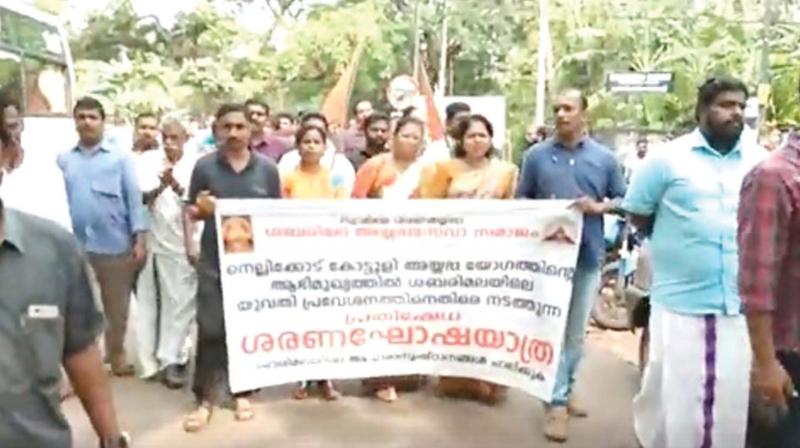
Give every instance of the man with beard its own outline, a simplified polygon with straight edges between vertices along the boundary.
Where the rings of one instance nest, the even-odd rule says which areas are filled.
[[[138,115],[134,121],[134,139],[132,151],[136,154],[141,154],[158,149],[159,119],[154,113],[146,112]]]
[[[263,155],[275,163],[291,148],[292,141],[287,143],[284,139],[270,134],[270,110],[268,105],[263,101],[256,99],[250,99],[245,104],[248,119],[252,127],[252,135],[250,143],[250,149]]]
[[[640,391],[634,401],[634,424],[639,441],[645,448],[698,447],[721,447],[740,448],[744,446],[747,421],[751,364],[748,331],[737,286],[737,213],[740,187],[747,172],[766,155],[764,150],[741,139],[747,88],[740,80],[725,78],[712,78],[699,87],[696,108],[697,129],[668,143],[666,147],[649,155],[635,173],[622,207],[629,213],[638,228],[650,231],[654,274],[651,297],[649,360],[645,370]]]
[[[95,305],[85,262],[77,243],[67,231],[53,222],[6,207],[0,202],[0,326],[0,345],[2,352],[0,365],[0,447],[38,447],[67,448],[72,446],[69,425],[60,409],[59,380],[63,370],[71,380],[101,442],[100,447],[128,447],[127,439],[120,430],[114,408],[111,388],[105,375],[96,339],[102,331],[103,317]],[[5,174],[17,166],[21,149],[13,130],[6,129],[4,117],[7,109],[0,103],[0,185]]]
[[[194,226],[191,220],[184,221],[184,202],[195,160],[183,152],[188,136],[183,125],[174,118],[163,122],[162,128],[163,152],[158,152],[158,187],[145,195],[145,201],[151,213],[151,230],[148,234],[148,259],[138,278],[137,287],[137,335],[139,364],[142,368],[141,377],[151,380],[161,380],[167,387],[177,389],[183,386],[186,366],[188,360],[184,348],[194,318],[195,302],[194,298],[197,287],[196,272],[188,260],[184,245],[188,240],[190,248],[194,249]]]
[[[389,125],[390,121],[389,117],[381,113],[375,113],[366,118],[364,125],[364,134],[366,137],[366,147],[359,151],[349,154],[348,158],[356,171],[368,160],[374,156],[387,151],[387,144],[389,136]]]
[[[104,311],[108,322],[105,337],[106,355],[114,376],[133,375],[133,367],[128,363],[124,347],[131,292],[136,272],[145,262],[146,254],[145,237],[147,226],[142,196],[138,183],[133,159],[129,153],[114,147],[104,139],[105,112],[101,102],[89,97],[77,100],[73,113],[79,140],[76,147],[58,155],[57,163],[64,176],[73,232],[87,254],[98,283]]]
[[[603,232],[603,215],[615,210],[626,189],[619,164],[611,151],[587,135],[588,119],[587,115],[588,103],[586,96],[578,90],[568,89],[559,94],[554,101],[556,132],[555,137],[538,145],[536,150],[529,151],[525,157],[516,197],[530,199],[574,199],[573,207],[584,215],[582,235],[571,295],[562,350],[552,398],[547,407],[544,435],[552,441],[563,442],[568,439],[569,417],[585,417],[589,414],[579,403],[573,392],[577,369],[583,354],[584,341],[590,313],[600,285],[602,261],[605,257],[605,242]]]

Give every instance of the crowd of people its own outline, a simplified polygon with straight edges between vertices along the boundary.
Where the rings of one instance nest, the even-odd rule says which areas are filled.
[[[183,421],[185,432],[202,431],[220,407],[231,407],[238,422],[253,419],[252,392],[230,393],[214,201],[227,198],[320,199],[569,199],[585,220],[553,398],[547,404],[543,431],[548,440],[567,441],[570,419],[589,416],[573,392],[590,313],[600,282],[604,254],[603,215],[623,212],[650,237],[654,261],[650,357],[634,404],[634,429],[643,447],[744,447],[752,383],[756,398],[782,411],[779,447],[799,447],[800,407],[794,387],[800,377],[800,304],[795,287],[800,286],[800,246],[800,135],[792,133],[786,146],[766,159],[765,151],[741,138],[747,87],[735,79],[712,78],[697,90],[697,128],[654,151],[643,150],[629,183],[615,154],[590,136],[586,95],[575,89],[562,90],[553,101],[554,136],[532,127],[521,169],[497,156],[492,122],[462,103],[451,104],[446,111],[447,137],[441,142],[428,141],[425,121],[411,112],[394,117],[375,110],[368,101],[357,102],[353,127],[332,132],[323,113],[271,116],[263,101],[221,105],[216,114],[210,138],[189,146],[189,132],[181,121],[144,113],[136,117],[133,148],[117,148],[106,139],[103,104],[89,97],[77,101],[72,114],[80,141],[58,156],[70,212],[72,235],[47,221],[9,208],[0,210],[0,365],[0,447],[70,447],[68,424],[59,411],[59,382],[63,371],[81,400],[104,447],[129,446],[118,424],[104,364],[113,376],[133,375],[174,388],[185,387],[194,357],[192,385],[196,405]],[[435,387],[438,397],[468,397],[489,403],[501,402],[507,390],[504,386],[471,378],[439,377]],[[2,107],[0,175],[13,176],[24,154],[11,115]],[[395,402],[399,391],[416,390],[428,380],[420,376],[365,378],[363,387],[383,402]],[[292,397],[302,400],[317,392],[326,401],[340,397],[332,380],[322,379],[299,384]],[[136,301],[136,369],[124,347],[132,295]],[[197,323],[196,347],[190,334]],[[95,340],[104,335],[102,353]]]

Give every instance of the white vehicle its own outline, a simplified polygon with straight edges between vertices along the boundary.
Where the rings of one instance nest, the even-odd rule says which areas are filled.
[[[69,228],[69,218],[62,177],[55,163],[57,154],[67,149],[77,141],[71,110],[75,80],[73,62],[66,35],[57,18],[41,12],[18,1],[0,0],[0,93],[17,104],[24,118],[24,130],[22,134],[22,145],[25,150],[25,158],[22,167],[8,176],[3,184],[2,195],[4,202],[9,206],[51,219]]]

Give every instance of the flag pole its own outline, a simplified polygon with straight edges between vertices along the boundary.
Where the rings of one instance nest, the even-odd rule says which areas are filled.
[[[548,53],[550,48],[548,0],[539,0],[539,32],[537,58],[537,80],[536,97],[535,120],[536,125],[540,126],[544,124],[544,117],[546,98],[547,65]]]
[[[420,66],[419,67],[420,49],[420,1],[416,0],[414,8],[414,13],[415,17],[414,22],[414,43],[413,66],[413,75],[415,80],[418,79],[419,72]]]
[[[447,6],[448,2],[447,0],[443,0],[443,16],[442,23],[441,42],[440,59],[438,80],[437,84],[437,88],[440,97],[444,97],[446,94],[446,83],[448,54],[448,21]]]

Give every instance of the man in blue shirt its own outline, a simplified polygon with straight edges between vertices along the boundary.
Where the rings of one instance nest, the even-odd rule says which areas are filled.
[[[697,104],[698,129],[650,153],[634,174],[630,188],[621,208],[631,213],[635,226],[650,231],[654,273],[651,295],[650,339],[649,356],[640,391],[634,402],[635,429],[641,444],[646,448],[688,447],[744,447],[747,422],[751,360],[748,331],[737,288],[738,261],[737,236],[737,215],[740,187],[745,175],[766,154],[762,149],[741,139],[747,89],[741,81],[714,77],[699,88]]]
[[[147,229],[142,197],[137,181],[133,160],[130,154],[111,147],[104,139],[104,127],[105,113],[101,104],[93,98],[83,98],[77,101],[73,114],[79,138],[77,146],[58,156],[58,165],[64,176],[70,210],[73,232],[87,254],[98,283],[108,326],[105,333],[106,355],[114,375],[123,376],[133,374],[133,367],[127,362],[124,345],[131,291],[136,273],[145,260],[145,244],[144,233]]]
[[[615,209],[618,201],[626,191],[621,169],[612,152],[587,135],[587,98],[578,90],[567,90],[558,96],[554,104],[557,135],[531,148],[525,156],[516,197],[531,199],[575,199],[573,206],[584,214],[583,232],[570,303],[563,348],[552,401],[549,405],[544,430],[545,436],[550,440],[562,442],[567,440],[569,416],[584,417],[588,415],[571,395],[577,367],[582,356],[584,339],[591,309],[598,292],[601,276],[601,265],[604,258],[603,215]]]

